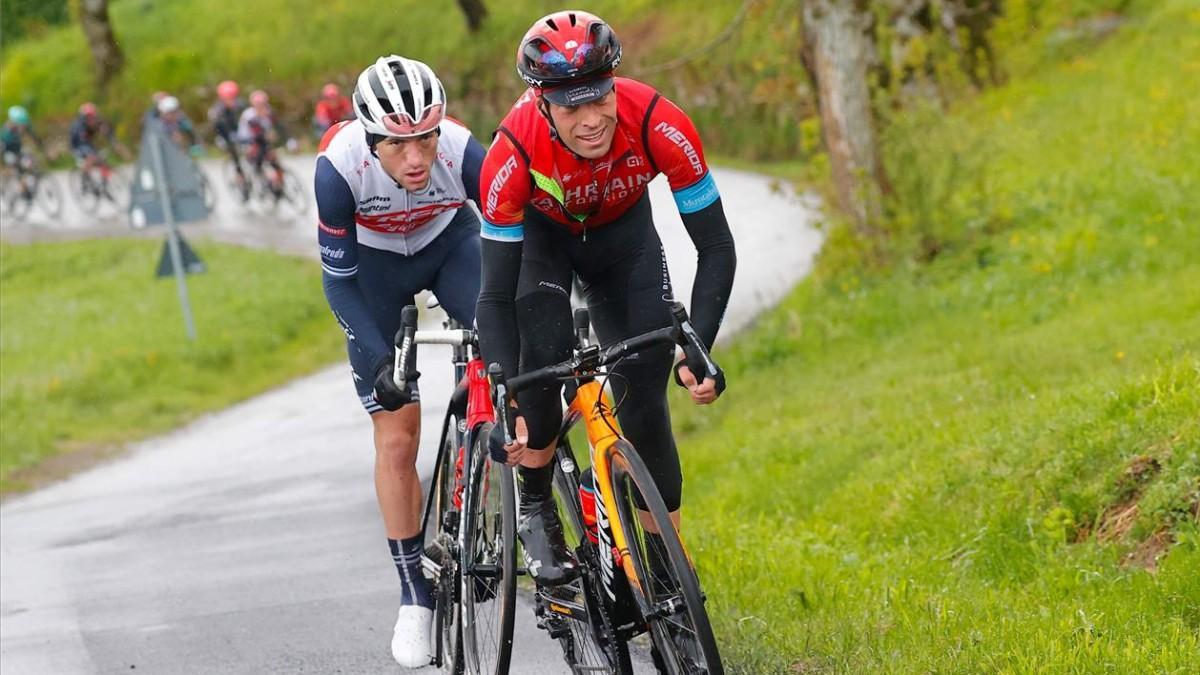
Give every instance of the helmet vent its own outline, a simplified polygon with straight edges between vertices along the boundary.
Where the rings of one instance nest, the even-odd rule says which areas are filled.
[[[548,18],[546,21],[547,24],[551,29],[556,31],[559,30],[556,24],[553,19]]]
[[[568,14],[571,26],[574,27],[577,23],[576,14],[574,13],[570,13]]]

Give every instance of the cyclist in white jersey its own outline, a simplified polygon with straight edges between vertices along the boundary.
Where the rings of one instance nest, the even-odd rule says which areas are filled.
[[[393,55],[381,58],[361,74],[352,100],[357,119],[332,126],[321,140],[315,178],[324,289],[331,308],[347,336],[347,346],[356,390],[373,423],[376,450],[375,479],[377,496],[393,558],[401,580],[400,608],[392,639],[392,655],[401,666],[418,667],[429,665],[433,597],[420,568],[420,532],[421,488],[415,466],[420,428],[419,394],[414,383],[400,391],[391,378],[392,338],[398,329],[401,311],[421,290],[432,290],[453,319],[472,326],[480,282],[479,220],[466,200],[478,201],[479,172],[485,152],[465,126],[445,116],[445,91],[433,71],[421,62]]]

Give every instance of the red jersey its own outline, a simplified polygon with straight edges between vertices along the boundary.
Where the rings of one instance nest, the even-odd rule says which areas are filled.
[[[520,240],[523,236],[524,208],[529,205],[576,233],[614,221],[641,198],[651,180],[661,172],[667,176],[681,213],[693,213],[715,202],[720,197],[706,165],[697,131],[685,113],[648,85],[626,78],[616,78],[614,90],[617,100],[617,126],[608,155],[594,160],[578,157],[553,136],[548,121],[537,109],[535,92],[530,88],[515,104],[501,124],[484,161],[480,178],[480,192],[483,203],[483,237],[501,240]]]
[[[325,126],[328,126],[343,120],[353,119],[354,116],[350,100],[345,96],[339,96],[335,102],[331,103],[326,99],[323,98],[316,103],[314,116],[317,122]]]

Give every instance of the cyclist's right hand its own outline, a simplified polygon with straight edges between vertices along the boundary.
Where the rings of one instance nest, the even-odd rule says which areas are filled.
[[[414,372],[408,380],[404,389],[398,387],[393,377],[393,361],[389,358],[383,360],[377,368],[373,388],[376,401],[386,410],[395,411],[412,402],[419,402],[419,394],[415,386],[416,380],[420,377],[420,372]]]

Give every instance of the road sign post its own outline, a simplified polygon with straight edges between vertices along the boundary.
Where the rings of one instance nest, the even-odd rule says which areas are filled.
[[[141,151],[132,190],[130,213],[131,223],[136,227],[159,224],[167,225],[166,255],[159,265],[159,277],[166,271],[165,259],[169,258],[169,265],[175,277],[188,340],[196,340],[196,331],[189,300],[186,278],[187,272],[204,272],[203,264],[182,239],[178,223],[203,219],[208,213],[203,201],[197,169],[193,162],[168,140],[161,123],[152,120],[145,125]]]

